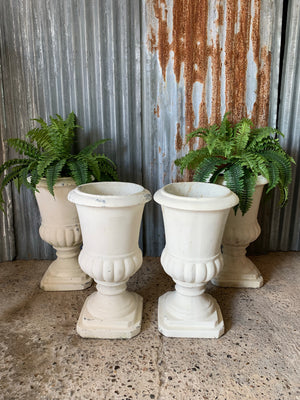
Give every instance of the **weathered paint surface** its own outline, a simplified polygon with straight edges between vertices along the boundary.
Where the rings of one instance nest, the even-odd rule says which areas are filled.
[[[148,10],[150,22],[148,32],[148,47],[150,52],[157,55],[161,70],[161,76],[164,81],[170,80],[168,65],[172,64],[176,83],[184,86],[185,104],[185,134],[197,127],[219,122],[225,112],[230,111],[232,120],[236,121],[245,116],[250,117],[257,126],[267,125],[268,119],[271,61],[271,56],[269,34],[264,42],[261,37],[261,30],[266,28],[261,26],[261,0],[212,0],[148,0]],[[176,134],[176,151],[182,150],[178,145],[178,129]],[[199,95],[195,94],[195,83],[199,83],[198,87]],[[199,104],[195,108],[195,99],[200,96]],[[194,145],[190,141],[190,148]]]

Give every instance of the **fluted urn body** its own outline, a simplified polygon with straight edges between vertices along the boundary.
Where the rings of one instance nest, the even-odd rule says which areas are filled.
[[[81,290],[91,286],[92,280],[81,269],[78,262],[78,257],[82,240],[81,231],[76,207],[68,201],[67,197],[69,192],[75,188],[76,184],[72,178],[59,178],[57,182],[54,186],[54,196],[48,191],[46,179],[42,179],[37,186],[38,192],[35,193],[41,216],[41,224],[39,232],[42,239],[54,247],[56,251],[57,259],[51,263],[43,277],[40,284],[41,288],[47,291]]]
[[[83,337],[106,338],[130,338],[139,333],[141,328],[142,308],[143,299],[137,294],[126,290],[126,282],[142,266],[142,253],[138,245],[139,233],[144,206],[151,198],[150,192],[137,184],[121,182],[99,182],[79,186],[69,194],[69,200],[76,204],[82,230],[83,240],[83,247],[80,253],[79,262],[82,270],[94,279],[97,284],[97,291],[87,298],[80,315],[77,325],[77,333]]]
[[[230,208],[238,203],[238,197],[227,188],[216,184],[193,182],[183,182],[170,184],[155,193],[154,200],[161,205],[164,223],[166,244],[161,257],[161,263],[166,273],[170,275],[176,284],[175,291],[171,291],[159,297],[158,314],[158,325],[160,332],[166,336],[181,337],[220,337],[224,331],[224,325],[222,315],[219,306],[213,297],[205,293],[205,288],[208,281],[218,274],[222,267],[223,261],[220,246],[226,222]]]
[[[229,287],[258,288],[263,285],[263,278],[255,265],[246,255],[246,249],[250,243],[254,241],[259,237],[261,230],[257,218],[259,207],[264,185],[268,183],[267,179],[259,175],[253,197],[253,202],[250,209],[243,216],[239,209],[236,214],[231,210],[228,218],[223,237],[222,244],[223,250],[224,266],[221,272],[212,281],[216,286]]]

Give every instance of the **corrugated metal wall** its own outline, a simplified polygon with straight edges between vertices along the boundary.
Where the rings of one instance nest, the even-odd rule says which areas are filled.
[[[285,133],[285,139],[280,139],[282,145],[288,153],[292,155],[296,162],[296,166],[293,169],[293,180],[289,189],[289,201],[286,207],[280,210],[278,207],[279,199],[279,195],[277,192],[269,204],[263,204],[261,211],[261,218],[263,229],[263,235],[256,244],[256,249],[271,250],[291,250],[300,251],[300,142],[300,0],[290,0],[286,6],[287,17],[284,43],[281,82],[278,115],[278,126],[281,131]]]
[[[172,162],[190,149],[185,144],[185,134],[197,126],[219,121],[225,111],[231,110],[233,119],[237,119],[246,114],[258,125],[275,124],[278,118],[279,126],[287,135],[284,145],[298,158],[299,144],[296,118],[299,113],[299,66],[296,61],[299,54],[299,0],[289,1],[289,8],[279,118],[278,105],[282,15],[283,1],[263,0],[100,0],[14,0],[0,3],[0,78],[1,100],[0,119],[1,137],[0,162],[11,156],[3,140],[9,137],[23,137],[32,125],[31,118],[38,116],[45,118],[56,113],[66,115],[73,109],[84,129],[80,136],[79,147],[99,138],[111,137],[112,141],[100,149],[118,163],[121,179],[141,183],[153,192],[166,183],[189,178],[180,176]],[[1,259],[24,258],[53,258],[54,252],[38,236],[39,216],[37,206],[31,193],[22,189],[20,197],[13,188],[7,188],[7,214],[0,217]],[[290,204],[280,216],[272,201],[269,205],[267,218],[261,220],[264,230],[257,249],[299,249],[297,202],[299,190],[294,182]],[[143,228],[143,247],[146,254],[159,256],[164,244],[163,226],[159,207],[153,202],[146,207]],[[286,233],[282,239],[282,226]],[[272,225],[272,235],[267,231]]]

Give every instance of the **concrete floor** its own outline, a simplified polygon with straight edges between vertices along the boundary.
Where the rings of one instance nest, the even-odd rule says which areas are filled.
[[[180,339],[163,337],[157,330],[157,298],[174,285],[163,271],[157,258],[145,258],[141,270],[130,280],[129,287],[144,297],[144,309],[142,331],[137,337],[129,340],[100,340],[79,338],[75,330],[76,322],[85,299],[96,287],[80,292],[45,292],[38,288],[39,282],[50,261],[19,261],[0,264],[0,345],[1,349],[0,370],[0,399],[10,400],[21,399],[86,399],[109,400],[146,399],[175,400],[204,399],[233,400],[237,399],[290,400],[300,399],[299,382],[299,279],[300,253],[273,253],[263,256],[251,257],[264,276],[265,284],[261,289],[238,289],[218,288],[208,284],[208,290],[220,303],[227,331],[220,339]]]

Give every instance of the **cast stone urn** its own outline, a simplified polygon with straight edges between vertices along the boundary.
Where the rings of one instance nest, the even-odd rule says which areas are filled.
[[[79,262],[82,269],[97,282],[97,291],[91,294],[84,303],[77,325],[77,331],[80,336],[92,338],[130,338],[140,333],[141,325],[143,300],[140,295],[126,290],[128,279],[141,267],[143,258],[138,243],[141,221],[145,203],[151,200],[151,193],[138,184],[122,182],[100,182],[82,185],[71,191],[68,197],[70,201],[76,204],[83,236],[83,247],[80,253]]]
[[[235,215],[234,210],[231,210],[227,221],[222,241],[223,249],[224,266],[221,272],[211,281],[215,285],[225,287],[254,288],[260,288],[263,284],[263,278],[255,265],[246,255],[246,249],[250,243],[256,240],[260,236],[261,229],[258,223],[257,218],[259,207],[264,185],[269,182],[266,178],[259,176],[256,185],[255,191],[253,197],[253,202],[250,209],[243,216],[239,209]]]
[[[238,203],[238,197],[227,188],[216,184],[195,182],[183,182],[169,184],[156,192],[153,199],[161,205],[164,223],[166,244],[161,256],[161,263],[166,273],[170,275],[175,282],[175,291],[167,292],[159,298],[158,311],[158,328],[163,335],[173,337],[218,338],[224,333],[224,322],[219,306],[213,297],[205,293],[206,284],[221,270],[223,263],[221,251],[221,242],[226,222],[230,209]]]
[[[68,177],[64,178],[59,178],[57,182],[54,186],[54,197],[48,190],[46,179],[41,179],[37,186],[38,191],[35,195],[41,215],[41,224],[39,231],[41,238],[55,248],[57,257],[50,265],[41,280],[40,287],[46,291],[59,291],[82,290],[88,287],[92,284],[92,279],[82,271],[79,265],[78,260],[82,239],[79,221],[75,206],[68,201],[67,197],[69,192],[76,187],[75,181],[71,178]]]

